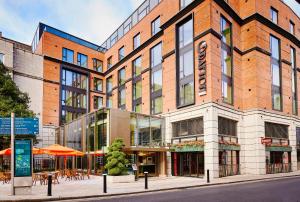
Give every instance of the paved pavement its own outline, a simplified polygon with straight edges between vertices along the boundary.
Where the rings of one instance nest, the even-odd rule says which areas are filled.
[[[81,202],[85,201],[92,202],[141,202],[139,201],[148,202],[152,202],[156,201],[163,202],[190,202],[194,201],[209,202],[279,202],[300,202],[300,177],[296,177],[294,178],[280,179],[269,181],[251,182],[239,184],[221,185],[210,187],[195,188],[175,190],[163,192],[150,193],[144,194],[140,194],[133,196],[112,197],[104,198],[95,198],[78,200],[74,200],[71,202]]]
[[[0,183],[0,201],[22,201],[26,200],[32,202],[32,201],[47,200],[69,199],[74,198],[101,197],[115,195],[122,195],[132,193],[142,193],[146,191],[154,192],[164,190],[176,189],[177,190],[194,187],[217,185],[229,183],[234,183],[257,180],[263,180],[286,177],[291,177],[300,176],[300,171],[294,171],[296,172],[267,175],[240,175],[227,177],[223,178],[211,179],[211,183],[207,184],[205,179],[201,178],[183,177],[154,177],[149,178],[149,190],[144,190],[144,179],[140,179],[139,181],[130,183],[108,183],[107,194],[103,194],[103,178],[99,176],[93,176],[89,179],[82,180],[70,181],[64,179],[60,179],[60,184],[53,185],[53,196],[47,198],[47,186],[43,185],[39,185],[39,183],[32,188],[32,195],[22,196],[10,196],[10,184],[4,184]],[[299,185],[299,194],[300,192],[300,183]]]

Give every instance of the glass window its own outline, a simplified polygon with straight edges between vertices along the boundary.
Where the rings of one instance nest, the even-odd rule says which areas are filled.
[[[134,35],[133,42],[133,49],[135,49],[139,47],[140,45],[140,33],[138,34],[135,36]]]
[[[4,54],[2,53],[0,53],[0,63],[4,63]]]
[[[140,75],[142,70],[141,57],[139,57],[133,61],[133,76],[135,77]]]
[[[121,109],[125,109],[126,99],[126,93],[125,88],[121,88],[120,90],[119,88],[119,93],[118,97],[119,107]]]
[[[193,0],[180,0],[180,5],[181,9],[185,8],[186,6],[190,4]]]
[[[142,105],[141,104],[138,104],[134,105],[134,110],[133,108],[134,112],[138,113],[142,113]]]
[[[78,65],[82,67],[86,67],[87,69],[87,56],[83,54],[79,53],[77,53],[77,65]]]
[[[94,78],[94,90],[97,91],[102,91],[103,89],[103,83],[102,79],[96,78]]]
[[[270,10],[271,18],[272,22],[276,24],[278,23],[278,11],[276,9],[272,8]]]
[[[266,137],[283,138],[288,139],[288,127],[287,125],[279,124],[275,123],[265,122],[265,137]]]
[[[99,96],[94,96],[94,109],[99,109],[103,107],[103,98]]]
[[[111,92],[113,87],[112,81],[112,77],[108,77],[110,78],[107,78],[106,83],[106,89],[107,93]]]
[[[152,88],[152,92],[154,92],[162,89],[162,69],[160,69],[154,72],[152,72],[151,84]]]
[[[106,104],[106,105],[108,108],[112,108],[113,106],[113,102],[112,97],[113,99],[112,95],[107,95]]]
[[[290,22],[290,32],[291,34],[295,34],[295,25],[291,20]]]
[[[221,33],[222,37],[221,44],[221,55],[222,75],[222,84],[221,82],[222,88],[222,94],[223,102],[230,104],[234,103],[233,102],[233,91],[232,74],[233,70],[232,65],[232,43],[231,39],[232,37],[231,32],[232,34],[231,27],[231,23],[225,19],[226,18],[221,17]]]
[[[151,66],[152,68],[156,66],[161,64],[162,60],[162,50],[161,43],[159,43],[159,44],[153,47],[150,52],[151,52]]]
[[[294,48],[292,46],[291,48],[291,69],[292,87],[292,111],[294,115],[297,115],[298,113],[298,109],[297,111],[298,106],[297,101],[297,74],[296,61],[296,52]]]
[[[69,63],[74,63],[74,51],[66,48],[63,48],[62,53],[62,60]]]
[[[112,66],[112,56],[110,56],[107,60],[107,69],[110,69]]]
[[[193,44],[193,19],[191,18],[176,28],[178,36],[177,37],[179,40],[177,46],[178,51],[177,52],[178,67],[177,68],[177,74],[179,77],[178,87],[177,102],[177,106],[182,106],[192,104],[194,103],[194,65]]]
[[[135,100],[142,97],[142,83],[141,81],[137,81],[134,85],[134,89],[133,96],[134,100]]]
[[[280,76],[281,74],[280,59],[279,41],[276,37],[270,36],[270,40],[271,58],[271,62],[272,82],[272,103],[273,109],[278,110],[282,110],[282,106],[281,89],[281,80]]]
[[[123,45],[119,50],[119,61],[123,59],[125,56],[125,49]]]
[[[126,75],[125,68],[123,68],[119,70],[118,79],[118,85],[120,86],[125,84],[126,79]]]
[[[162,97],[160,96],[161,97],[157,97],[151,100],[152,101],[151,104],[152,110],[152,114],[157,114],[162,113],[162,105],[163,105],[162,101]]]
[[[229,119],[222,117],[218,117],[218,131],[219,135],[232,136],[237,136],[237,121]]]
[[[161,30],[160,27],[160,17],[156,18],[153,22],[152,20],[151,26],[151,30],[152,36],[159,32]]]
[[[203,118],[201,117],[197,118],[196,118],[185,120],[180,121],[172,123],[173,137],[187,136],[194,135],[201,135],[204,133],[203,122]]]
[[[103,62],[100,60],[93,58],[93,69],[98,72],[103,72]]]

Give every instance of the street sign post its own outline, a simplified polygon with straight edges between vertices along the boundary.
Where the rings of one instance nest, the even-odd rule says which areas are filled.
[[[39,119],[37,118],[16,118],[14,119],[15,131],[15,135],[37,135],[39,132]],[[11,133],[11,118],[0,118],[0,135],[10,135]]]

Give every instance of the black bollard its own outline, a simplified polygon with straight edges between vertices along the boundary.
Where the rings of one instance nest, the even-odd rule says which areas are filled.
[[[46,195],[51,196],[52,196],[52,176],[50,173],[48,176],[48,194]]]
[[[207,168],[207,183],[211,183],[210,182],[209,169],[208,170]]]
[[[144,172],[145,176],[145,189],[148,189],[148,172]]]
[[[107,174],[103,174],[103,193],[107,193]]]

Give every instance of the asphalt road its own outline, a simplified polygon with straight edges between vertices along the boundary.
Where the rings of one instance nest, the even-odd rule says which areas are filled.
[[[155,201],[164,202],[190,202],[194,201],[201,202],[300,202],[300,177],[293,178],[288,178],[276,180],[245,183],[227,185],[223,185],[208,187],[185,189],[181,189],[163,192],[157,192],[144,194],[132,195],[113,197],[99,198],[95,198],[76,200],[72,200],[72,202],[81,202],[85,201],[94,202],[98,201],[103,202],[157,202]]]

